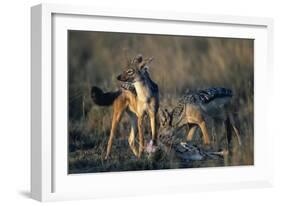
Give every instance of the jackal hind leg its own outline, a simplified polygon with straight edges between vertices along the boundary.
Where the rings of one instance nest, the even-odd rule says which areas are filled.
[[[230,112],[228,116],[229,117],[230,123],[236,135],[239,146],[243,145],[242,144],[241,137],[238,129],[237,128],[236,123],[234,119],[234,117]]]
[[[127,110],[128,115],[129,115],[131,126],[130,134],[128,139],[129,145],[131,149],[135,156],[138,156],[138,152],[135,145],[135,138],[137,134],[137,116],[133,113],[131,111]]]
[[[224,122],[226,134],[226,141],[225,148],[223,148],[227,151],[229,151],[229,149],[232,139],[232,133],[230,120],[227,116],[227,118]]]
[[[119,110],[118,110],[114,108],[112,123],[110,134],[110,135],[107,146],[107,150],[106,154],[105,159],[108,159],[111,151],[112,145],[113,140],[115,136],[118,124],[121,118],[123,111],[123,109]]]

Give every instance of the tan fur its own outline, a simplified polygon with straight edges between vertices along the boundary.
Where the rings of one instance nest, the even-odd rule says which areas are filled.
[[[187,135],[187,141],[191,141],[195,132],[197,128],[196,125],[198,125],[202,131],[204,143],[206,144],[210,144],[210,138],[206,125],[206,121],[204,120],[206,116],[210,117],[214,120],[215,119],[222,121],[225,123],[226,129],[228,126],[232,127],[236,135],[239,145],[241,145],[241,140],[240,135],[236,126],[235,125],[233,116],[230,110],[230,108],[229,103],[226,107],[224,102],[229,102],[229,98],[220,98],[220,99],[212,101],[211,103],[204,105],[204,108],[201,104],[200,106],[188,105],[186,109],[186,116],[185,118],[188,124],[196,124],[192,127],[191,127]],[[225,105],[223,106],[220,105]]]
[[[203,116],[202,112],[199,107],[193,105],[189,105],[186,109],[185,118],[187,122],[187,123],[191,124],[195,124],[199,126],[202,132],[203,136],[203,140],[205,144],[210,144],[210,139],[206,125],[205,119],[204,118],[204,114]],[[193,135],[191,137],[191,134],[188,134],[190,140],[191,140]],[[189,132],[193,132],[194,133],[193,131],[189,131]]]
[[[223,121],[227,132],[227,138],[229,139],[231,135],[230,129],[232,128],[236,135],[239,145],[241,145],[241,140],[239,132],[235,124],[234,118],[231,111],[231,107],[230,98],[221,98],[213,100],[212,102],[203,105],[199,104],[192,104],[186,103],[183,112],[175,117],[173,117],[172,112],[170,112],[166,109],[161,109],[161,123],[160,138],[170,136],[175,134],[170,131],[177,131],[173,129],[181,128],[183,126],[188,126],[188,131],[186,137],[187,142],[192,140],[196,130],[199,128],[201,129],[203,136],[203,140],[204,144],[210,144],[210,136],[206,124],[206,118],[210,118],[213,122],[216,120]],[[173,125],[172,123],[175,119],[172,118],[176,118],[177,126]]]
[[[136,113],[137,109],[137,105],[136,96],[129,91],[122,91],[121,95],[118,96],[115,100],[113,104],[113,112],[112,123],[109,140],[108,141],[106,156],[106,160],[109,156],[111,150],[113,139],[115,136],[118,124],[125,110],[129,107],[131,112]],[[138,155],[137,151],[134,144],[134,137],[136,132],[134,130],[133,125],[131,129],[131,130],[129,138],[129,144],[132,150],[135,155]],[[129,113],[130,121],[134,121],[133,118],[132,113]]]
[[[155,108],[153,105],[156,100],[155,97],[151,97],[150,103],[146,103],[138,99],[132,92],[128,91],[123,91],[115,100],[113,104],[113,114],[112,123],[109,140],[107,145],[106,160],[109,156],[111,151],[112,143],[116,133],[117,126],[125,110],[129,114],[131,125],[131,129],[130,134],[128,140],[130,147],[136,157],[140,157],[144,149],[144,145],[143,128],[142,128],[144,112],[148,111],[151,123],[152,135],[156,136],[156,115],[153,109]],[[137,152],[137,150],[134,141],[137,132],[138,130],[139,144],[139,148]]]
[[[143,118],[145,113],[149,114],[152,137],[152,146],[156,145],[157,136],[156,121],[156,116],[158,111],[159,103],[158,85],[151,80],[147,71],[148,69],[148,65],[152,60],[152,58],[145,59],[141,55],[137,55],[133,60],[128,62],[127,69],[117,76],[117,80],[128,83],[134,87],[135,91],[133,92],[129,89],[128,84],[121,90],[117,93],[110,92],[108,93],[103,93],[99,88],[95,87],[93,91],[94,91],[94,95],[91,97],[98,103],[106,105],[113,104],[113,112],[112,125],[106,153],[106,159],[109,157],[112,145],[113,140],[116,133],[118,123],[119,123],[123,113],[124,113],[125,109],[129,115],[131,124],[131,129],[130,134],[128,140],[131,148],[134,154],[139,158],[142,154],[145,145],[144,140],[143,127]],[[135,144],[135,136],[138,131],[139,148],[137,152]],[[114,95],[118,93],[118,96]]]

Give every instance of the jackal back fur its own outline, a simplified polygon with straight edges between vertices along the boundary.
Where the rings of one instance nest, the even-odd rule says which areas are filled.
[[[161,127],[159,138],[165,138],[175,136],[178,130],[187,125],[189,131],[187,135],[187,140],[191,141],[195,132],[198,127],[201,129],[203,137],[203,142],[206,144],[210,144],[210,136],[206,124],[206,117],[211,117],[211,118],[224,121],[227,133],[227,140],[230,141],[231,137],[231,130],[233,129],[236,134],[239,144],[241,144],[240,135],[236,126],[231,110],[231,106],[232,92],[230,89],[222,88],[207,88],[209,89],[190,91],[186,92],[178,102],[178,104],[170,111],[167,109],[161,109],[160,117]]]

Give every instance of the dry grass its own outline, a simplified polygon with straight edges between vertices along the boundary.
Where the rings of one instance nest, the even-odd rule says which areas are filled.
[[[239,39],[213,38],[166,36],[126,34],[94,32],[69,31],[69,162],[69,173],[111,171],[118,171],[171,168],[234,165],[253,165],[254,135],[253,130],[254,96],[253,40]],[[151,158],[144,155],[141,160],[136,160],[129,148],[127,141],[130,126],[126,114],[121,121],[116,139],[114,140],[111,159],[105,162],[103,158],[111,126],[112,109],[100,107],[93,105],[89,97],[89,90],[92,85],[96,85],[105,90],[118,90],[118,82],[115,77],[122,71],[127,55],[132,56],[140,52],[146,56],[153,56],[155,60],[151,66],[150,71],[151,77],[158,85],[160,89],[160,99],[161,105],[176,105],[177,100],[186,89],[205,88],[216,86],[231,88],[234,92],[233,103],[238,119],[243,146],[239,148],[234,140],[232,147],[232,153],[226,161],[215,161],[196,162],[186,165],[181,164],[173,155],[158,154]],[[82,101],[84,95],[88,113],[87,118],[83,118]],[[200,144],[201,134],[197,132],[195,142]],[[151,138],[146,124],[146,139]],[[224,136],[223,132],[214,134],[220,138]]]

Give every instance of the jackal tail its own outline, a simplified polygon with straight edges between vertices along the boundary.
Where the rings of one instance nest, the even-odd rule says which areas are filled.
[[[103,90],[98,87],[94,86],[93,86],[91,90],[91,97],[93,101],[96,105],[103,106],[108,106],[112,105],[115,100],[121,93],[121,91],[109,92],[103,92]]]

